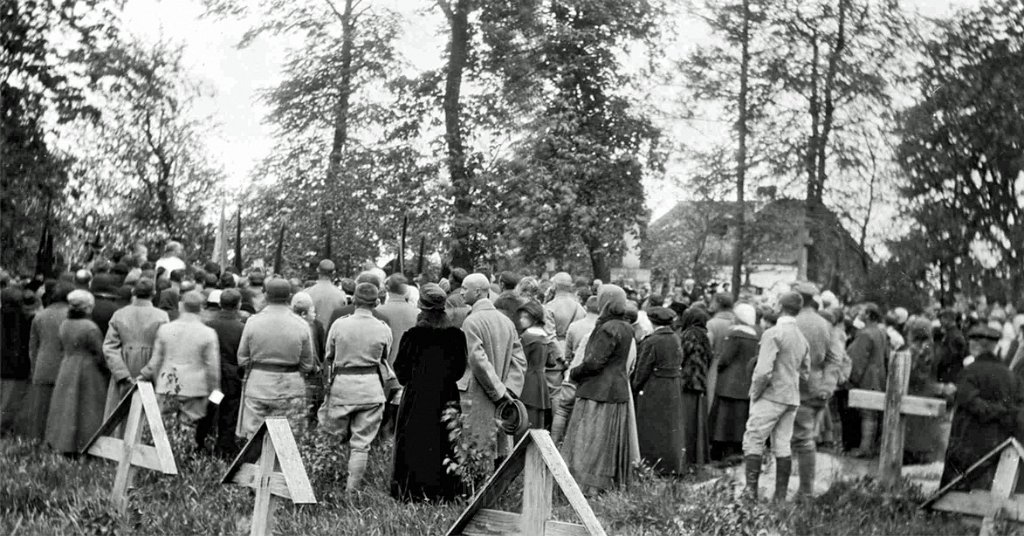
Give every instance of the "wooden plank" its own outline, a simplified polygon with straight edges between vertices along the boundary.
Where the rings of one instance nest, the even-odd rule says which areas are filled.
[[[480,490],[471,500],[469,504],[452,526],[447,533],[449,536],[463,534],[465,528],[480,509],[493,505],[512,483],[517,475],[522,472],[525,465],[526,448],[531,437],[528,433],[519,441],[505,460],[493,474],[489,477]]]
[[[930,417],[943,417],[946,412],[946,405],[945,400],[936,398],[907,395],[902,398],[901,407],[901,414],[908,415]],[[850,389],[849,394],[849,403],[850,407],[870,410],[883,411],[885,406],[885,392],[857,389]]]
[[[466,536],[506,536],[512,534],[527,534],[531,536],[588,536],[589,532],[581,525],[551,520],[546,521],[543,533],[520,533],[521,518],[520,514],[489,509],[480,509],[477,514],[470,522],[462,533]]]
[[[221,481],[222,484],[231,483],[234,475],[245,462],[253,457],[258,460],[263,441],[263,437],[266,433],[266,424],[264,422],[246,443],[232,462]]]
[[[231,478],[230,482],[236,484],[256,489],[259,485],[258,472],[258,465],[250,463],[244,463],[238,469]],[[285,499],[292,500],[289,491],[284,475],[275,472],[270,475],[269,484],[271,493]]]
[[[527,446],[524,474],[524,482],[521,523],[521,533],[543,535],[545,530],[545,522],[550,519],[553,483],[550,471],[547,468],[535,442]]]
[[[273,532],[273,519],[276,502],[270,491],[270,479],[275,470],[276,462],[276,454],[269,434],[265,434],[263,438],[263,446],[257,472],[258,483],[256,487],[255,500],[250,532],[250,536],[270,536]]]
[[[120,422],[126,417],[129,412],[134,393],[138,389],[137,384],[133,384],[131,388],[121,399],[115,408],[81,451],[81,455],[87,453],[90,448],[97,438],[106,436],[115,430]]]
[[[88,453],[93,456],[114,461],[119,461],[123,455],[124,447],[124,441],[120,439],[103,436],[95,439],[93,445],[89,448]],[[131,461],[132,465],[156,471],[161,471],[161,465],[154,447],[146,445],[137,444],[133,450]]]
[[[542,430],[530,430],[527,437],[531,437],[553,478],[580,519],[590,534],[596,536],[605,536],[605,532],[578,485],[571,475],[569,470],[550,437],[549,432]]]
[[[999,510],[1003,510],[1007,519],[1018,522],[1024,522],[1024,495],[1016,494],[1008,498],[1001,498],[993,497],[988,491],[976,490],[971,492],[959,491],[952,491],[935,501],[932,506],[934,510],[980,517],[986,517],[991,516]]]
[[[142,403],[160,468],[154,469],[166,474],[177,475],[176,465],[170,443],[162,419],[162,414],[151,382],[139,381],[136,385]]]
[[[921,508],[930,508],[935,502],[965,479],[972,477],[974,472],[989,463],[991,459],[998,455],[1001,455],[1002,451],[1008,447],[1012,448],[1016,451],[1014,444],[1017,441],[1011,437],[990,451],[969,467],[965,472],[942,487],[930,498],[926,502],[922,504]]]
[[[901,403],[908,389],[911,360],[909,352],[905,351],[897,351],[893,356],[889,368],[885,398],[885,408],[883,416],[881,446],[879,465],[880,484],[885,487],[892,487],[901,480],[904,445],[905,418],[901,411]]]
[[[267,418],[265,424],[279,463],[290,493],[292,502],[298,504],[313,504],[317,502],[311,485],[306,472],[292,432],[286,418]]]
[[[142,428],[142,403],[137,390],[133,396],[126,423],[124,439],[122,443],[122,453],[119,459],[111,494],[111,501],[116,511],[123,515],[127,510],[128,502],[127,491],[131,483],[135,469],[131,462],[136,444],[140,439]]]

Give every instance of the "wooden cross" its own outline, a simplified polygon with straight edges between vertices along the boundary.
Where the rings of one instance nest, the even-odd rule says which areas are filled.
[[[151,382],[139,381],[125,395],[111,414],[81,452],[118,462],[111,494],[111,501],[115,509],[122,514],[126,512],[128,504],[127,491],[131,486],[136,466],[172,475],[177,475],[176,465],[162,420],[159,406]],[[143,422],[147,423],[153,439],[153,446],[141,444]],[[123,438],[108,436],[109,432],[114,434],[123,422]]]
[[[255,490],[255,501],[250,532],[250,536],[265,536],[273,533],[274,515],[279,497],[287,499],[296,504],[313,504],[317,503],[294,438],[286,418],[271,417],[266,419],[233,462],[222,480],[224,484],[231,483],[250,487]],[[253,458],[257,453],[259,457],[258,465],[244,461]]]
[[[910,415],[932,417],[936,418],[945,415],[945,403],[943,399],[907,395],[910,374],[911,358],[908,351],[898,351],[894,355],[889,365],[886,389],[884,393],[876,391],[853,389],[849,391],[849,406],[866,410],[884,411],[882,429],[882,443],[879,464],[879,481],[884,486],[893,486],[901,479],[905,429],[905,416]]]
[[[488,480],[448,531],[446,536],[486,536],[509,535],[536,536],[605,536],[605,532],[547,432],[543,430],[529,430],[502,464]],[[521,514],[490,509],[520,473],[525,471]],[[553,487],[556,483],[583,524],[561,522],[550,519]]]
[[[1024,494],[1017,493],[1021,461],[1024,456],[1024,448],[1015,438],[1011,437],[977,461],[961,475],[939,490],[921,507],[982,517],[980,536],[992,535],[997,514],[1006,519],[1020,523],[1024,521]],[[992,463],[996,455],[1000,456],[989,492],[981,490],[958,491],[964,482],[971,482]]]

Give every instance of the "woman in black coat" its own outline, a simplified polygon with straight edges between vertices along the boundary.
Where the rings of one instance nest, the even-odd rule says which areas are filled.
[[[632,386],[635,398],[639,448],[642,459],[662,474],[682,474],[686,465],[685,454],[685,435],[683,431],[684,418],[682,396],[682,371],[683,353],[678,335],[672,330],[671,325],[676,316],[672,310],[662,307],[653,307],[648,312],[648,317],[656,329],[641,344]]]
[[[454,458],[446,424],[441,420],[445,408],[459,409],[460,396],[456,383],[466,370],[467,360],[466,338],[461,329],[451,326],[445,311],[446,295],[438,285],[427,284],[420,291],[420,313],[417,324],[401,337],[394,367],[399,382],[405,387],[397,417],[390,493],[393,497],[401,501],[422,500],[434,501],[454,499],[462,490],[458,475],[448,472],[444,464],[445,458]]]
[[[759,341],[758,333],[754,328],[756,321],[756,312],[752,305],[740,303],[735,306],[736,324],[730,327],[723,342],[718,361],[718,374],[714,400],[712,402],[710,419],[711,458],[717,461],[726,460],[737,456],[742,457],[742,441],[749,413],[749,393],[753,364],[757,356]]]
[[[683,419],[687,462],[691,464],[703,464],[709,462],[708,413],[708,403],[705,396],[708,369],[712,354],[706,325],[710,315],[702,309],[690,306],[676,322],[676,328],[680,333],[680,338],[683,351],[682,378]]]

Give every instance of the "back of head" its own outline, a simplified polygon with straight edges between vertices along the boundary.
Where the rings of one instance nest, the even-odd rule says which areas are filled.
[[[182,243],[175,241],[169,241],[164,248],[164,255],[176,255],[180,254],[183,249]]]
[[[249,283],[253,287],[260,287],[264,285],[265,280],[265,276],[262,271],[254,270],[248,276]]]
[[[449,279],[452,291],[453,290],[460,287],[468,274],[467,270],[460,268],[453,268],[448,279]]]
[[[237,287],[234,277],[232,273],[228,272],[224,272],[219,279],[218,286],[222,289],[228,289]]]
[[[486,276],[479,273],[474,273],[466,276],[466,277],[463,281],[463,287],[467,290],[480,290],[489,289],[490,285]]]
[[[597,314],[599,312],[598,305],[598,299],[596,295],[591,295],[586,299],[585,306],[585,310],[589,313]]]
[[[291,296],[291,285],[287,280],[281,279],[273,279],[266,283],[265,295],[268,303],[279,304],[288,304]]]
[[[57,281],[52,287],[50,299],[50,303],[67,303],[69,294],[75,290],[75,286],[69,282],[61,281]]]
[[[183,295],[180,302],[181,307],[184,312],[197,314],[201,312],[203,304],[205,303],[205,297],[201,292],[195,291],[189,291]]]
[[[203,267],[204,271],[209,274],[213,274],[215,277],[219,277],[222,272],[221,266],[216,262],[211,260],[206,262]]]
[[[317,270],[317,272],[320,277],[333,277],[336,268],[334,262],[329,259],[324,259],[320,261]]]
[[[502,291],[510,291],[515,289],[521,279],[519,275],[510,271],[503,271],[499,277],[499,283]]]
[[[881,311],[877,304],[872,302],[868,302],[863,305],[862,313],[861,313],[866,321],[879,322],[883,319]]]
[[[714,302],[718,305],[719,309],[728,310],[732,309],[734,305],[734,301],[733,297],[731,293],[724,292],[720,292],[714,295]]]
[[[574,290],[574,282],[570,274],[566,272],[558,272],[551,278],[551,282],[557,292],[568,292]]]
[[[169,280],[172,282],[181,283],[183,280],[185,272],[181,269],[175,269],[170,272],[169,276]]]
[[[148,300],[152,299],[156,291],[156,287],[155,283],[152,279],[142,278],[133,286],[132,293],[136,298]]]
[[[348,278],[343,278],[340,282],[341,288],[346,294],[351,296],[355,292],[356,284],[355,280]]]
[[[403,296],[407,293],[407,279],[402,273],[395,273],[388,277],[386,283],[387,291],[392,294]]]
[[[516,286],[516,292],[522,297],[530,299],[534,299],[538,298],[539,292],[539,285],[536,278],[528,276],[529,277],[523,277]]]
[[[74,280],[75,284],[83,287],[87,287],[90,283],[93,277],[92,272],[86,269],[81,269],[75,272]]]
[[[376,289],[381,289],[383,285],[383,280],[376,272],[368,270],[362,272],[356,277],[355,282],[356,286],[354,291],[358,292],[358,285],[364,283],[371,283]]]
[[[911,342],[929,342],[932,338],[932,327],[931,323],[927,318],[920,316],[914,316],[907,319],[906,324],[906,329],[907,339]]]
[[[782,294],[779,298],[779,306],[782,314],[791,316],[795,316],[799,313],[803,306],[803,298],[798,292],[790,291]]]
[[[599,287],[597,295],[599,311],[601,315],[609,315],[616,316],[625,314],[627,301],[625,292],[622,288],[612,284],[602,285]]]
[[[733,311],[737,321],[747,326],[755,326],[757,319],[757,315],[756,310],[753,305],[746,303],[742,303],[735,305]]]
[[[521,305],[517,310],[517,314],[526,314],[532,319],[535,324],[544,324],[544,309],[538,302],[530,300]]]
[[[220,306],[222,310],[235,310],[239,308],[241,301],[241,293],[237,290],[233,288],[229,288],[222,291],[220,295]]]
[[[375,307],[378,302],[379,294],[378,287],[369,282],[362,282],[357,284],[353,298],[354,304],[358,307]]]
[[[313,302],[312,298],[308,293],[299,291],[293,295],[291,302],[291,307],[293,311],[300,315],[309,312],[313,307]]]

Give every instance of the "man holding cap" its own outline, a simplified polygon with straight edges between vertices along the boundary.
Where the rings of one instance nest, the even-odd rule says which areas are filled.
[[[327,397],[318,414],[320,426],[330,433],[340,435],[343,441],[350,444],[346,490],[353,491],[359,486],[365,473],[371,444],[379,431],[389,393],[398,389],[398,384],[388,362],[388,354],[393,341],[391,331],[387,324],[373,316],[371,311],[378,304],[378,289],[373,283],[359,283],[356,288],[354,299],[356,309],[353,314],[339,319],[333,324],[327,338],[325,364],[332,372]]]
[[[315,362],[309,325],[290,310],[291,285],[285,279],[274,279],[266,283],[265,294],[267,306],[246,321],[238,348],[238,366],[246,371],[236,432],[239,437],[250,438],[259,428],[266,417],[286,417],[296,438],[302,437],[306,427],[306,383],[302,374],[314,370]]]
[[[216,424],[217,434],[215,453],[225,458],[231,458],[237,454],[237,444],[235,440],[235,427],[238,420],[239,406],[242,387],[237,358],[239,346],[244,327],[239,314],[241,295],[237,289],[229,288],[222,291],[214,291],[208,298],[208,305],[215,295],[218,301],[218,308],[205,323],[216,332],[220,356],[221,378],[220,390],[224,394],[220,404],[211,404],[208,408],[208,415],[197,428],[197,442],[202,446],[205,442],[205,437]],[[216,418],[209,412],[216,409]]]
[[[155,307],[152,301],[156,292],[155,282],[151,279],[140,279],[135,285],[132,291],[134,298],[132,304],[116,311],[110,319],[103,346],[105,360],[111,375],[105,410],[105,417],[111,413],[151,358],[158,328],[170,321],[167,313]]]
[[[490,286],[486,276],[475,272],[463,280],[464,297],[471,310],[463,325],[467,341],[467,370],[457,384],[461,393],[463,414],[467,416],[467,430],[494,459],[505,457],[509,451],[508,436],[498,429],[494,420],[494,411],[497,403],[518,396],[522,389],[526,367],[526,360],[515,325],[504,312],[498,310],[489,298]]]
[[[791,443],[795,418],[800,402],[800,384],[808,379],[809,371],[809,344],[796,325],[796,317],[804,304],[801,295],[795,292],[788,292],[779,297],[780,316],[775,326],[765,331],[761,338],[757,361],[751,378],[750,397],[750,411],[743,439],[746,484],[745,497],[756,501],[764,446],[769,436],[776,463],[776,484],[774,500],[780,501],[785,499],[792,467]]]
[[[980,323],[969,331],[968,336],[969,351],[973,361],[966,365],[959,375],[956,387],[955,408],[940,486],[944,486],[962,474],[982,457],[1015,433],[1018,412],[1024,407],[1024,394],[1017,379],[995,355],[994,350],[1001,336],[1000,331]],[[986,473],[973,480],[983,487],[992,481],[992,472],[995,467],[991,465]]]
[[[183,415],[191,425],[204,417],[207,411],[207,398],[212,391],[220,389],[220,357],[216,332],[202,323],[199,316],[206,298],[201,292],[191,291],[182,296],[180,304],[180,315],[177,319],[158,328],[151,359],[140,373],[139,379],[151,381],[156,378],[155,390],[161,403],[161,410],[165,417]]]
[[[344,291],[332,283],[335,272],[335,264],[329,259],[323,259],[317,269],[318,278],[317,282],[305,291],[312,299],[316,315],[316,319],[323,327],[325,331],[329,331],[331,319],[335,311],[347,306],[347,297]]]

